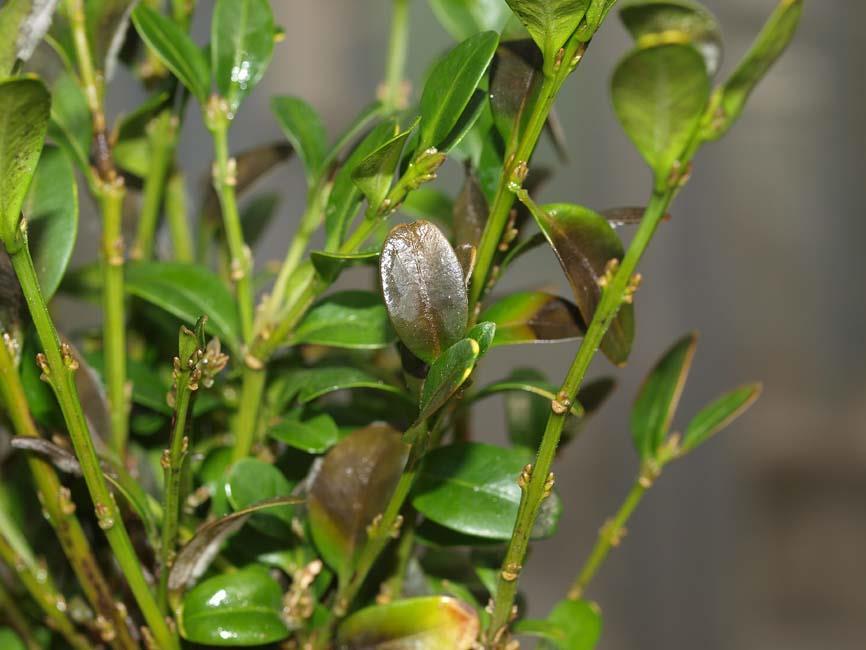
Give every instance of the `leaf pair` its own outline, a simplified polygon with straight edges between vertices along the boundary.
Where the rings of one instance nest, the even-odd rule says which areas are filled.
[[[210,63],[203,52],[177,23],[143,3],[138,5],[132,15],[137,31],[154,52],[199,102],[204,106],[210,93],[212,74],[218,92],[228,105],[229,116],[233,117],[241,103],[261,79],[271,59],[276,32],[269,0],[217,0],[211,26]]]
[[[674,344],[658,362],[642,385],[632,410],[631,423],[634,444],[642,461],[654,461],[662,464],[676,456],[684,454],[699,446],[745,411],[759,396],[761,388],[760,384],[745,385],[726,394],[700,411],[687,426],[682,441],[676,449],[670,450],[675,456],[668,456],[663,450],[693,359],[697,344],[696,334],[690,334]]]

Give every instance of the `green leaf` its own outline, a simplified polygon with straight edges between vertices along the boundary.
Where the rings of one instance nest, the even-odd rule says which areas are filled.
[[[132,12],[132,19],[139,34],[149,47],[199,102],[202,106],[206,104],[210,90],[211,73],[208,62],[203,53],[182,28],[175,22],[144,3],[140,3]]]
[[[749,51],[739,64],[730,78],[722,87],[719,108],[721,119],[717,119],[704,138],[717,139],[725,133],[741,114],[750,95],[757,85],[788,46],[797,30],[803,9],[803,0],[780,0],[776,9],[770,17]]]
[[[507,0],[508,4],[524,25],[543,54],[546,68],[552,71],[558,52],[566,43],[578,26],[586,13],[591,0]]]
[[[539,343],[579,339],[585,334],[586,326],[576,306],[566,299],[542,292],[519,292],[502,299],[489,307],[479,316],[479,320],[496,323],[496,335],[493,345],[506,345],[530,343]]]
[[[697,336],[693,333],[677,341],[657,363],[643,383],[633,407],[630,421],[635,447],[642,460],[650,460],[655,458],[667,435],[691,366],[697,344]]]
[[[455,40],[462,41],[482,31],[489,31],[502,32],[506,25],[512,17],[512,13],[504,0],[429,0],[430,5],[438,20]]]
[[[404,399],[408,399],[407,395],[399,388],[357,367],[345,366],[324,366],[299,371],[295,378],[298,401],[304,404],[330,393],[341,390],[362,388],[386,392],[396,395]]]
[[[293,343],[304,343],[356,349],[375,349],[385,347],[393,342],[396,337],[390,325],[385,307],[380,296],[371,292],[351,290],[329,295],[314,305],[296,328],[293,338]]]
[[[515,150],[517,136],[525,131],[526,123],[535,103],[537,94],[543,79],[543,55],[533,41],[526,39],[501,43],[491,68],[490,83],[490,104],[494,123],[508,151]]]
[[[553,249],[565,273],[573,291],[576,303],[585,324],[591,322],[601,298],[600,280],[605,274],[606,267],[610,259],[621,260],[624,255],[623,245],[613,229],[603,217],[585,207],[569,204],[550,204],[533,211],[533,216]],[[615,364],[623,365],[629,356],[634,337],[634,310],[632,304],[623,304],[601,343],[602,352]]]
[[[351,152],[336,174],[325,212],[326,250],[334,250],[339,247],[345,237],[346,232],[356,213],[362,196],[352,178],[353,171],[361,161],[396,134],[396,122],[389,120],[379,124],[371,130]]]
[[[715,434],[725,428],[746,411],[758,398],[761,392],[761,384],[750,384],[738,388],[727,393],[705,407],[691,420],[686,429],[681,447],[681,453],[688,453],[702,444]]]
[[[478,616],[473,608],[453,598],[442,596],[429,596],[400,600],[383,605],[371,606],[356,612],[344,621],[339,629],[337,639],[340,648],[347,650],[365,650],[373,648],[396,650],[471,650],[475,645],[480,626]]]
[[[498,41],[498,33],[487,31],[471,37],[457,46],[435,65],[424,87],[420,103],[421,119],[421,127],[418,151],[423,151],[430,147],[440,147],[457,124],[464,110],[469,103],[495,52]]]
[[[369,209],[374,212],[378,211],[389,191],[396,171],[401,159],[401,155],[407,138],[414,131],[414,124],[410,128],[396,135],[361,160],[352,172],[352,180],[368,201]]]
[[[380,260],[380,273],[385,303],[395,331],[407,348],[424,361],[430,362],[445,350],[463,337],[468,319],[468,299],[462,269],[456,255],[445,237],[431,222],[419,221],[398,225],[389,234],[384,244]]]
[[[10,75],[17,59],[25,61],[29,59],[51,25],[52,16],[57,7],[58,2],[40,2],[32,0],[7,0],[0,9],[0,78]]]
[[[16,633],[10,627],[0,627],[0,646],[6,650],[28,650],[24,643]]]
[[[218,92],[228,101],[230,114],[234,114],[243,100],[259,82],[271,60],[274,45],[275,29],[273,14],[268,0],[218,0],[214,9],[211,28],[211,63]]]
[[[35,79],[19,78],[0,82],[0,239],[10,254],[19,250],[25,241],[19,230],[22,206],[44,144],[49,119],[50,97],[43,83]]]
[[[189,325],[195,324],[201,315],[208,315],[207,330],[217,336],[236,353],[240,347],[240,329],[234,299],[225,286],[213,272],[203,266],[174,262],[137,262],[126,265],[125,287],[128,292],[167,311]]]
[[[78,202],[77,185],[72,165],[65,153],[56,147],[50,146],[44,148],[31,183],[23,208],[28,224],[28,241],[43,295],[47,301],[53,296],[65,272],[75,246],[78,226]]]
[[[333,253],[325,251],[312,251],[311,256],[311,261],[316,271],[322,279],[329,283],[333,283],[346,268],[359,265],[370,266],[378,265],[380,255],[379,251],[346,254],[342,253]]]
[[[419,413],[418,420],[424,420],[430,417],[444,405],[450,398],[465,382],[471,374],[480,353],[479,343],[474,339],[468,338],[457,342],[442,353],[432,364],[422,387],[419,402]]]
[[[532,462],[533,454],[527,450],[513,448],[509,449],[478,443],[467,443],[441,447],[430,452],[425,458],[419,474],[412,503],[421,514],[438,524],[465,534],[488,539],[509,540],[513,531],[521,496],[517,480],[526,464]],[[559,498],[554,494],[544,501],[532,537],[545,537],[554,534],[561,509]]]
[[[718,71],[722,57],[722,37],[718,21],[710,11],[700,4],[691,0],[632,0],[620,6],[620,16],[626,28],[637,42],[639,48],[651,47],[665,43],[690,43],[703,55],[708,73],[712,77]]]
[[[400,212],[415,219],[422,219],[431,218],[446,226],[450,226],[452,221],[453,203],[450,197],[442,191],[426,186],[422,186],[409,193],[400,207]]]
[[[225,489],[228,501],[235,511],[240,511],[262,500],[291,496],[294,487],[274,465],[252,458],[243,458],[232,465],[227,477]],[[260,532],[284,540],[292,536],[291,526],[294,509],[291,505],[269,509],[266,513],[257,513],[252,516],[249,523]]]
[[[383,512],[402,473],[408,454],[409,447],[401,441],[399,433],[387,425],[375,424],[354,432],[342,440],[328,452],[308,494],[309,522],[313,540],[323,559],[337,574],[342,585],[349,578],[358,555],[367,539],[367,528],[376,516]]]
[[[540,650],[594,650],[601,635],[602,621],[598,605],[581,600],[562,600],[554,607],[547,620],[524,619],[514,624],[514,631],[518,634],[523,634],[540,637],[544,639],[539,646]]]
[[[92,122],[86,98],[76,79],[71,74],[62,74],[51,86],[51,119],[48,130],[49,136],[60,146],[65,149],[81,170],[89,170],[90,166],[89,154],[92,141]]]
[[[327,150],[327,133],[320,117],[312,107],[302,99],[291,96],[276,96],[271,99],[271,108],[282,130],[297,152],[303,163],[309,185],[312,185],[321,173]]]
[[[478,323],[467,333],[467,338],[474,339],[479,345],[479,358],[485,355],[492,345],[496,334],[496,324],[492,322],[481,319],[483,321]]]
[[[265,566],[253,565],[235,572],[216,576],[199,584],[186,595],[178,611],[178,626],[181,636],[189,642],[226,647],[244,647],[281,641],[289,636],[289,631],[281,618],[283,593],[279,583],[272,578]]]
[[[340,432],[333,418],[327,414],[319,414],[307,419],[302,419],[299,411],[280,420],[268,430],[268,436],[292,447],[311,454],[322,454],[337,443],[340,438]]]
[[[657,186],[665,187],[676,164],[687,151],[693,139],[709,98],[710,82],[703,58],[695,48],[689,45],[674,44],[634,50],[621,61],[614,74],[612,84],[612,96],[615,112],[626,133],[654,172]]]

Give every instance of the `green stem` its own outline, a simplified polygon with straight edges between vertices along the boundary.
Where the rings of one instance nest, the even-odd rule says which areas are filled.
[[[53,581],[47,573],[47,569],[28,562],[18,554],[7,541],[2,531],[0,531],[0,559],[14,572],[48,619],[52,628],[56,629],[72,647],[78,650],[87,650],[91,646],[86,639],[78,633],[75,627],[65,613],[67,609],[65,599],[56,590]]]
[[[515,528],[500,572],[488,634],[488,640],[501,639],[501,630],[507,625],[517,591],[518,577],[523,565],[532,531],[543,500],[549,495],[551,478],[550,471],[566,418],[566,412],[558,408],[550,413],[529,482],[524,486]],[[675,187],[661,192],[654,192],[640,225],[617,271],[602,296],[594,316],[557,397],[557,401],[573,403],[590,364],[603,338],[625,299],[627,289],[638,264],[675,193]]]
[[[266,371],[264,367],[256,368],[245,365],[243,370],[240,400],[236,426],[237,433],[233,450],[232,462],[236,462],[249,455],[254,442],[260,405],[263,397],[266,378]]]
[[[213,137],[215,154],[214,179],[214,186],[217,192],[222,210],[226,239],[231,257],[231,279],[235,282],[243,341],[250,343],[253,331],[253,296],[251,279],[252,265],[252,257],[251,252],[244,242],[235,191],[236,179],[235,160],[229,156],[228,143],[228,128],[230,123],[223,101],[214,96],[206,109],[205,121]]]
[[[572,39],[565,48],[562,61],[550,76],[545,75],[524,130],[520,133],[512,150],[506,152],[506,159],[490,212],[479,242],[470,293],[470,315],[474,322],[476,307],[484,295],[491,276],[494,259],[507,226],[515,195],[509,188],[516,170],[528,164],[537,144],[560,89],[568,76],[578,65],[588,44]]]
[[[157,226],[168,174],[173,161],[179,119],[169,110],[164,110],[149,125],[149,134],[150,152],[148,172],[144,184],[142,201],[136,236],[130,255],[134,260],[150,260],[153,254]]]
[[[171,176],[166,187],[165,204],[165,210],[173,246],[174,259],[181,262],[194,262],[194,256],[191,231],[187,218],[187,202],[185,180],[182,173],[178,172]]]
[[[18,635],[25,645],[28,650],[43,650],[41,645],[32,634],[28,620],[18,607],[16,599],[9,593],[0,579],[0,619],[5,619],[10,626]]]
[[[135,599],[160,648],[178,649],[177,638],[169,629],[151,592],[142,570],[142,564],[137,556],[113,496],[109,490],[101,469],[92,438],[81,405],[74,378],[77,363],[68,347],[61,344],[42,295],[28,247],[24,246],[10,257],[44,353],[38,356],[43,375],[54,391],[62,411],[68,431],[99,521]]]
[[[126,380],[126,338],[124,276],[124,259],[122,229],[122,209],[125,192],[122,180],[118,177],[114,183],[102,186],[99,198],[103,216],[102,266],[103,282],[103,308],[104,312],[103,333],[107,392],[110,414],[112,447],[119,458],[124,459],[128,432],[129,401]]]
[[[568,593],[568,599],[577,600],[581,598],[586,588],[589,584],[613,547],[617,546],[625,533],[625,526],[629,518],[645,494],[649,484],[638,479],[632,487],[624,502],[613,518],[607,521],[600,531],[595,545],[590,555]]]
[[[405,84],[405,72],[408,46],[409,24],[409,0],[393,0],[393,7],[391,29],[386,64],[386,75],[381,98],[387,110],[392,111],[400,110],[406,107],[407,101],[407,94]]]
[[[99,617],[113,626],[114,638],[112,645],[120,650],[132,650],[138,647],[131,636],[123,613],[115,604],[112,593],[94,556],[90,544],[78,519],[74,512],[75,508],[68,490],[61,483],[50,463],[31,454],[28,462],[46,518],[54,529],[61,546],[89,602]],[[5,342],[0,341],[0,400],[4,403],[8,416],[17,435],[34,438],[40,437],[30,412],[20,377]]]

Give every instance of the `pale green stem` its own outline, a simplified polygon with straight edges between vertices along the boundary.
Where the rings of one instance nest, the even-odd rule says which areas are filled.
[[[173,248],[175,261],[193,263],[194,256],[191,231],[187,217],[187,199],[184,175],[180,172],[175,172],[170,178],[166,187],[165,204],[165,210],[170,232]]]
[[[407,99],[405,72],[408,47],[409,25],[409,0],[393,0],[393,7],[391,29],[386,64],[386,75],[382,95],[382,100],[387,110],[392,111],[400,110],[406,107]]]

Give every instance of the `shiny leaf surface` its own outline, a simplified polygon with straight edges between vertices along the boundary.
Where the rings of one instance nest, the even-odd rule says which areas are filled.
[[[372,648],[379,648],[386,650],[472,650],[479,632],[479,619],[473,608],[458,600],[443,595],[400,600],[383,605],[377,605],[360,610],[345,620],[339,628],[337,641],[344,650],[364,650]]]
[[[462,41],[482,31],[489,31],[502,32],[506,25],[512,17],[512,13],[504,0],[428,0],[431,8],[439,21],[455,40]]]
[[[566,299],[542,292],[519,292],[506,297],[492,305],[482,313],[479,319],[494,322],[496,326],[496,337],[493,345],[504,345],[572,340],[583,337],[586,327],[576,306]]]
[[[642,385],[632,410],[630,422],[635,446],[642,460],[647,460],[655,458],[668,432],[690,369],[697,344],[696,334],[690,334],[677,341],[656,364]]]
[[[385,303],[395,331],[407,348],[424,361],[430,362],[451,345],[463,337],[468,317],[468,299],[461,266],[453,250],[444,235],[431,222],[417,221],[410,224],[401,224],[392,230],[385,241],[380,261],[380,273]]]
[[[334,282],[345,269],[355,266],[374,266],[378,265],[380,255],[378,251],[347,254],[322,251],[312,251],[311,256],[311,261],[316,271],[322,279],[330,283]]]
[[[543,639],[539,646],[540,650],[594,650],[601,635],[602,623],[600,611],[597,605],[581,600],[563,600],[556,605],[546,620],[525,619],[516,623],[514,628],[517,633],[539,637]]]
[[[490,103],[495,125],[509,151],[517,144],[513,140],[516,135],[524,131],[525,123],[535,102],[535,98],[543,78],[543,55],[533,41],[527,39],[501,43],[491,68],[490,83]]]
[[[565,44],[582,20],[591,0],[506,0],[511,8],[525,26],[543,54],[546,66],[552,69],[557,53]]]
[[[355,184],[367,200],[372,211],[377,211],[390,190],[394,174],[400,162],[404,146],[414,127],[410,127],[387,141],[361,160],[352,172],[352,178]]]
[[[408,455],[408,446],[401,441],[399,433],[387,425],[372,425],[351,433],[328,452],[308,494],[309,521],[313,539],[322,557],[343,581],[349,577],[358,554],[367,538],[367,528],[376,516],[383,512],[402,472]]]
[[[340,440],[340,432],[332,417],[327,414],[316,415],[303,420],[299,412],[289,415],[270,427],[267,434],[272,438],[307,453],[314,454],[324,453]]]
[[[313,306],[298,326],[293,337],[293,342],[323,345],[341,348],[374,349],[385,347],[394,341],[396,337],[388,319],[387,312],[380,296],[370,292],[353,290],[334,293],[324,298]]]
[[[457,342],[440,355],[432,364],[422,387],[419,402],[419,420],[424,420],[430,417],[447,402],[450,397],[464,384],[471,374],[480,353],[480,347],[478,342],[470,337]]]
[[[226,481],[225,489],[229,504],[236,511],[242,511],[260,501],[291,496],[294,485],[286,479],[280,470],[273,465],[254,458],[244,458],[231,465]],[[266,513],[253,514],[249,524],[260,532],[285,540],[292,536],[291,526],[294,509],[290,506],[270,507]]]
[[[271,107],[281,128],[301,158],[307,175],[308,183],[312,183],[320,174],[327,150],[327,133],[319,115],[310,105],[300,98],[289,96],[276,96],[271,99]]]
[[[712,436],[726,427],[746,411],[758,398],[761,392],[761,384],[749,384],[741,387],[727,393],[705,407],[690,421],[686,429],[681,446],[682,454],[691,451],[705,442]]]

